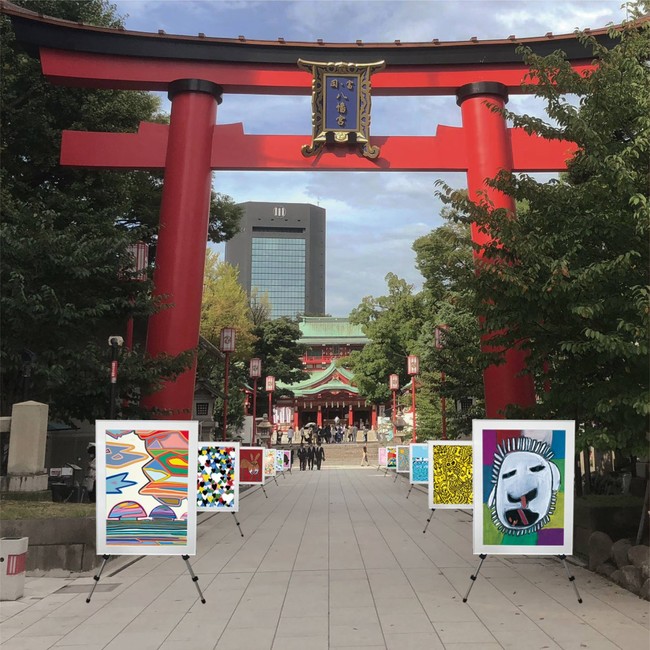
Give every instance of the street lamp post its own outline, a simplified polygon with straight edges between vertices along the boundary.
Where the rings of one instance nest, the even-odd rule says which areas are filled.
[[[273,393],[275,390],[275,376],[267,376],[265,384],[266,391],[268,394],[268,416],[271,427],[273,427],[273,421],[272,398]]]
[[[396,393],[399,388],[399,376],[396,374],[391,374],[389,377],[389,387],[392,392],[392,415],[393,433],[393,437],[397,436],[396,435]]]
[[[446,404],[446,397],[444,392],[446,376],[444,371],[441,371],[441,405],[442,427],[442,439],[447,440]],[[441,350],[444,346],[444,337],[447,326],[445,325],[435,327],[435,345],[436,349]]]
[[[221,330],[220,343],[220,349],[225,355],[224,388],[224,403],[223,426],[223,441],[226,441],[227,435],[228,392],[229,380],[229,367],[230,353],[235,352],[235,342],[236,336],[234,328],[224,328]]]
[[[253,414],[252,437],[252,446],[254,446],[257,432],[257,422],[256,418],[257,408],[256,404],[257,400],[257,382],[261,375],[261,359],[257,358],[251,358],[249,365],[249,374],[252,379],[253,377],[253,395],[252,410]]]
[[[407,373],[411,376],[412,390],[412,402],[413,424],[412,442],[416,443],[416,377],[419,373],[419,357],[415,355],[409,355],[407,363]]]

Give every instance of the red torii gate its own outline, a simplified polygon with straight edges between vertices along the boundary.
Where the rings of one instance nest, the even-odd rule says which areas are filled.
[[[0,0],[0,10],[11,17],[18,41],[40,57],[43,73],[52,83],[81,87],[167,91],[172,105],[170,125],[142,123],[136,134],[63,132],[61,164],[109,169],[165,169],[154,285],[156,295],[167,295],[171,306],[150,317],[146,350],[153,356],[163,353],[174,355],[197,347],[212,170],[349,171],[466,171],[470,196],[485,192],[496,208],[515,209],[511,199],[485,186],[484,180],[504,170],[535,172],[563,170],[576,148],[572,143],[548,141],[518,129],[508,129],[504,119],[486,105],[505,106],[509,94],[520,94],[527,70],[515,48],[523,43],[542,55],[562,48],[577,72],[591,69],[591,56],[574,35],[555,36],[550,33],[539,38],[443,43],[341,44],[276,42],[177,36],[93,27],[39,15]],[[416,96],[455,95],[462,114],[462,128],[438,126],[433,136],[371,136],[371,143],[381,147],[381,155],[373,160],[334,146],[309,159],[301,155],[301,146],[309,142],[309,136],[246,135],[241,124],[216,125],[216,111],[224,93],[296,95],[311,95],[312,76],[296,67],[299,58],[314,61],[386,62],[386,69],[373,75],[374,96]],[[486,369],[484,379],[487,417],[497,418],[508,404],[531,406],[535,399],[532,378],[519,375],[525,367],[525,355],[519,348],[506,351],[504,364]],[[171,418],[190,418],[196,365],[144,401],[148,406],[168,411]],[[606,29],[591,32],[604,45],[612,44]],[[485,237],[473,227],[473,241],[482,242]]]

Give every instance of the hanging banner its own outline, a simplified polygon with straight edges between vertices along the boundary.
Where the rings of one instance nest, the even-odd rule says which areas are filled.
[[[96,498],[97,554],[118,555],[194,555],[196,551],[196,477],[194,463],[197,451],[198,422],[190,421],[155,420],[136,421],[96,421]]]
[[[240,447],[240,461],[239,465],[240,471],[239,475],[240,479],[240,484],[264,484],[263,457],[266,448],[258,447]]]
[[[196,462],[197,491],[196,502],[198,511],[217,511],[238,512],[239,498],[239,442],[203,442],[198,444],[197,464]]]
[[[428,444],[429,448],[429,491],[429,509],[473,508],[473,500],[472,441],[429,440]]]
[[[473,425],[474,463],[474,554],[570,555],[573,551],[573,511],[575,428],[574,421],[514,420],[474,420]]]

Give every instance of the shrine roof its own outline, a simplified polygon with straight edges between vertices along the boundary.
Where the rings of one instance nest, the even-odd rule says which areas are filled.
[[[304,317],[299,324],[302,334],[299,343],[306,345],[329,344],[339,345],[352,344],[363,345],[367,344],[369,340],[362,330],[361,326],[351,324],[348,318],[328,317]]]
[[[436,38],[430,41],[409,43],[396,40],[391,43],[368,43],[358,40],[354,43],[288,41],[281,37],[277,41],[251,40],[242,35],[238,39],[209,37],[202,33],[194,36],[166,34],[162,29],[156,33],[135,31],[118,28],[98,27],[51,17],[25,9],[5,0],[0,0],[0,12],[10,16],[18,39],[33,54],[41,47],[70,51],[147,58],[223,62],[287,65],[295,66],[297,59],[338,61],[349,60],[359,63],[366,63],[384,60],[388,66],[403,66],[512,63],[522,61],[522,56],[516,49],[521,45],[529,46],[537,55],[545,56],[559,49],[563,50],[571,60],[593,59],[592,50],[580,42],[575,33],[555,35],[550,32],[541,37],[521,38],[511,35],[504,39],[484,40],[470,36],[465,41],[442,41]],[[610,47],[614,44],[607,28],[588,30],[603,46]]]
[[[329,366],[322,370],[311,373],[309,377],[303,381],[292,384],[287,384],[278,381],[276,385],[280,388],[286,388],[292,391],[295,396],[308,395],[315,394],[321,392],[335,390],[345,390],[353,393],[358,394],[358,389],[350,383],[345,382],[353,382],[353,373],[349,370],[343,367],[338,367],[335,362],[331,362]]]

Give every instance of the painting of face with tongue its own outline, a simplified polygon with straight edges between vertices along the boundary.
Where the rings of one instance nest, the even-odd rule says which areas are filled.
[[[524,437],[505,440],[497,449],[494,459],[492,479],[494,483],[488,502],[493,523],[498,530],[507,535],[522,535],[538,531],[548,523],[555,509],[557,493],[560,486],[560,471],[552,461],[553,453],[549,445],[544,442]]]

